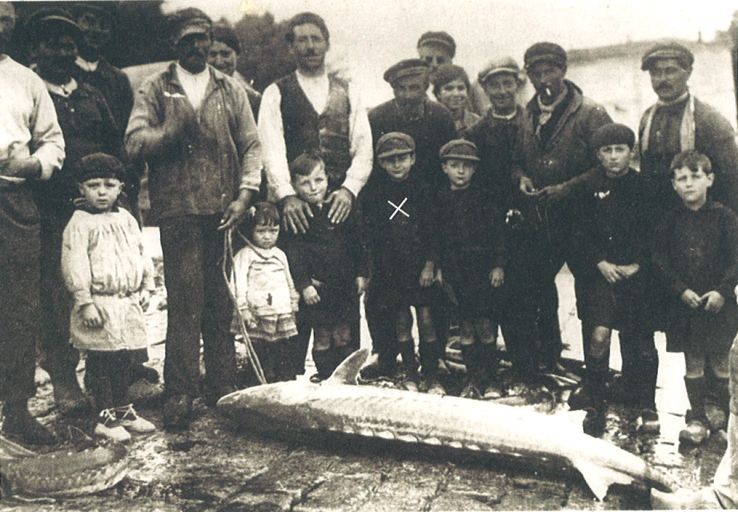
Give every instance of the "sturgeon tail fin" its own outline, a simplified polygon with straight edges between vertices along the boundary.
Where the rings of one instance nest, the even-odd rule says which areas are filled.
[[[644,463],[643,473],[639,478],[613,468],[605,467],[583,460],[575,460],[571,463],[581,474],[590,489],[598,500],[602,501],[607,494],[609,487],[613,484],[630,485],[637,479],[643,482],[650,487],[654,487],[663,491],[672,491],[671,485],[665,475]]]
[[[338,366],[329,379],[324,382],[324,385],[337,384],[356,384],[356,382],[359,371],[368,357],[370,353],[369,349],[364,348],[354,352],[349,356]]]

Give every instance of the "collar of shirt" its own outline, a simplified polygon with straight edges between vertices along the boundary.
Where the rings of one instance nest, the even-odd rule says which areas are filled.
[[[100,60],[92,62],[86,60],[79,56],[78,55],[75,62],[78,67],[87,72],[94,72],[97,70]]]
[[[318,114],[322,113],[326,106],[329,93],[329,81],[327,73],[323,73],[317,76],[308,76],[304,75],[298,70],[296,73],[298,83],[315,110]]]
[[[71,78],[69,82],[61,85],[52,83],[45,80],[43,80],[49,92],[65,98],[68,98],[78,88],[78,84],[74,78]]]
[[[193,74],[185,69],[177,62],[176,67],[177,77],[188,99],[196,111],[199,110],[205,95],[210,76],[210,71],[207,66],[202,72]]]
[[[657,106],[660,107],[676,105],[685,102],[688,98],[690,94],[689,89],[687,91],[674,100],[668,101],[663,101],[659,99],[657,102]]]

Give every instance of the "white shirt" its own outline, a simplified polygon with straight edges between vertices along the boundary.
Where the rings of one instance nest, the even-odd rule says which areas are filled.
[[[203,101],[210,78],[210,73],[207,65],[202,72],[194,74],[186,70],[177,62],[176,67],[177,76],[188,99],[192,105],[195,111],[198,111]]]
[[[281,109],[281,94],[277,84],[271,84],[264,92],[260,106],[258,128],[262,146],[262,154],[271,196],[279,200],[296,193],[292,186],[286,154],[286,147]],[[372,169],[373,152],[371,131],[366,111],[355,88],[349,88],[350,113],[349,126],[350,152],[353,160],[347,172],[343,186],[356,197],[367,181]],[[316,112],[322,113],[326,106],[329,93],[329,80],[326,72],[316,77],[307,77],[296,71],[297,81]]]
[[[100,61],[99,60],[92,62],[86,60],[79,56],[77,56],[76,61],[76,65],[85,71],[90,73],[95,72],[97,68]]]
[[[0,161],[10,158],[25,158],[35,156],[41,164],[41,179],[48,179],[53,172],[61,168],[64,158],[64,139],[58,123],[55,108],[43,81],[32,71],[9,57],[0,55]],[[16,182],[24,182],[22,178],[0,176],[0,179]]]

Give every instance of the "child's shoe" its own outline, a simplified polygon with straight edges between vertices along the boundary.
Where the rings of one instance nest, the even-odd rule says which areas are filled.
[[[104,437],[113,441],[121,443],[129,442],[132,439],[130,433],[121,425],[116,416],[115,410],[111,409],[104,409],[99,413],[98,420],[93,433],[98,436]]]
[[[469,381],[464,387],[459,396],[460,398],[475,399],[482,399],[482,394],[476,385]]]
[[[482,395],[482,399],[487,400],[495,400],[503,397],[503,392],[499,386],[495,383],[489,383]]]
[[[155,425],[151,422],[139,416],[131,403],[129,405],[117,408],[116,409],[116,415],[120,425],[130,432],[139,433],[150,433],[156,431]]]
[[[678,433],[680,442],[690,445],[702,445],[709,435],[709,431],[707,427],[705,418],[696,414],[691,410],[688,410],[685,417],[686,427]]]
[[[422,377],[418,386],[418,391],[421,392],[441,396],[446,394],[445,390],[438,381],[436,372],[430,372]]]
[[[586,413],[583,423],[583,429],[584,433],[593,436],[600,436],[605,432],[607,416],[607,407],[603,405],[599,407],[590,407],[585,409]]]
[[[646,408],[641,411],[636,421],[636,427],[639,432],[644,433],[660,433],[660,425],[658,413],[652,409]]]
[[[396,359],[389,359],[377,358],[376,360],[363,367],[360,371],[360,377],[364,380],[374,380],[382,378],[393,378],[397,371]]]
[[[705,417],[710,430],[715,431],[727,429],[727,415],[719,406],[713,403],[707,402],[705,405]]]
[[[581,410],[593,407],[592,406],[592,400],[584,384],[571,393],[567,401],[568,406],[572,410]]]

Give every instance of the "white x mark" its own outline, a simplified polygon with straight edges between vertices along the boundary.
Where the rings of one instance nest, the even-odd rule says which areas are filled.
[[[407,197],[405,197],[402,201],[399,206],[395,204],[391,201],[387,201],[391,206],[395,208],[395,211],[390,215],[389,219],[392,220],[398,212],[402,213],[404,215],[409,218],[409,214],[405,212],[402,208],[407,201]]]

